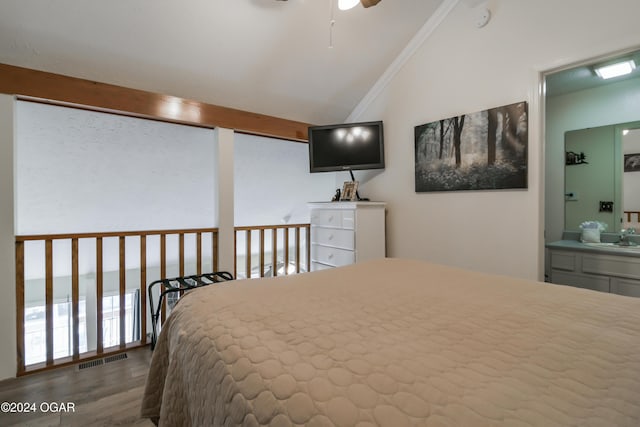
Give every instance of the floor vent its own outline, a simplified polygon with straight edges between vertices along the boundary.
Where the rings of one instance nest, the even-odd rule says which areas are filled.
[[[94,367],[103,365],[104,363],[103,359],[97,359],[93,360],[81,363],[78,366],[78,370],[81,370]]]
[[[97,359],[81,363],[77,365],[78,371],[98,366],[102,366],[102,365],[120,360],[128,359],[127,353],[120,353],[115,355],[102,358],[103,359]]]
[[[106,357],[105,356],[104,361],[105,365],[107,363],[114,362],[120,360],[126,359],[128,358],[127,353],[120,353],[115,355]]]

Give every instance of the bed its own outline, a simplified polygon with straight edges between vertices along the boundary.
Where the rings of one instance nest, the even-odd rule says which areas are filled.
[[[142,416],[166,426],[418,426],[640,426],[640,299],[562,286],[479,273],[412,260],[386,259],[300,275],[231,282],[194,290],[182,298],[164,324],[152,358],[142,406]]]

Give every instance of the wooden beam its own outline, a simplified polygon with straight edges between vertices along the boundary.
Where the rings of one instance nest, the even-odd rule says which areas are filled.
[[[247,230],[246,232],[245,230],[246,242],[246,260],[245,265],[246,269],[245,270],[246,278],[249,279],[251,278],[251,244],[252,234],[251,230]]]
[[[167,279],[167,271],[166,248],[166,234],[161,234],[160,237],[160,279]],[[163,301],[161,311],[161,325],[166,319],[166,297]]]
[[[147,306],[146,299],[147,293],[146,276],[147,278],[146,265],[146,236],[142,235],[140,238],[140,306],[141,320],[140,324],[141,344],[146,344],[146,323],[147,315],[146,317]]]
[[[72,356],[73,360],[78,360],[80,352],[79,351],[79,290],[79,240],[76,238],[72,238],[72,264],[71,268],[72,274],[72,296],[71,300],[72,310]]]
[[[180,233],[179,236],[179,275],[181,276],[185,276],[185,233]]]
[[[53,241],[49,239],[45,241],[45,310],[46,346],[46,365],[49,366],[53,364],[54,356],[53,318]]]
[[[300,272],[300,228],[296,226],[295,231],[295,257],[296,273],[299,274]],[[286,269],[289,266],[285,266]]]
[[[25,338],[24,334],[25,330],[25,326],[24,307],[25,296],[24,257],[24,242],[16,242],[16,309],[17,343],[17,375],[22,375],[25,371]]]
[[[119,327],[120,349],[124,348],[126,343],[126,312],[125,308],[126,294],[126,240],[125,236],[120,236],[119,239]]]
[[[280,138],[288,140],[306,142],[308,123],[301,122],[209,104],[203,102],[119,86],[4,64],[0,64],[0,92],[26,98],[32,98],[41,102],[49,102],[96,110],[204,127],[219,127],[231,129],[243,133]]]
[[[278,251],[277,240],[278,229],[273,227],[272,232],[272,275],[273,277],[277,276],[277,269],[278,271],[277,265],[278,257],[277,259]]]
[[[306,254],[307,268],[307,272],[311,272],[311,243],[310,224],[305,225],[306,233]]]
[[[237,278],[237,256],[238,258],[237,251],[237,240],[238,230],[234,230],[234,255],[233,260],[234,258],[233,273],[234,277]],[[217,263],[216,265],[213,271],[217,271]],[[214,256],[216,256],[218,252],[214,252]]]
[[[168,234],[207,232],[217,232],[218,228],[197,228],[193,229],[159,230],[131,231],[102,232],[90,233],[55,234],[37,235],[21,235],[15,236],[17,242],[22,242],[36,240],[45,240],[49,239],[54,240],[79,238],[96,238],[119,237],[123,236],[127,237],[132,236],[144,236]]]
[[[96,240],[96,317],[97,329],[96,333],[97,341],[96,353],[100,355],[103,353],[104,349],[103,320],[103,237],[97,237]]]
[[[283,255],[284,261],[284,275],[288,275],[289,253],[289,229],[288,227],[284,227],[283,232],[284,230],[284,257]]]
[[[202,275],[202,233],[198,232],[197,234],[196,232],[196,274],[200,275],[201,273]]]
[[[212,268],[213,272],[218,271],[219,265],[219,254],[218,256],[219,248],[219,241],[218,230],[216,227],[212,233],[212,250],[213,262],[212,260],[213,266]],[[235,250],[236,244],[234,235],[234,278],[235,276],[235,257],[236,259]]]
[[[264,273],[265,259],[264,255],[265,247],[265,236],[264,229],[260,229],[259,232],[259,241],[260,239],[259,246],[259,261],[260,267],[259,277],[264,277]]]
[[[185,234],[180,232],[179,237],[179,276],[183,277],[184,275],[185,277]],[[180,290],[179,294],[181,298],[184,294],[184,291]]]

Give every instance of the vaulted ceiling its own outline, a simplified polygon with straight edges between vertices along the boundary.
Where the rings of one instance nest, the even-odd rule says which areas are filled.
[[[343,122],[358,103],[416,33],[443,2],[443,0],[384,0],[374,7],[338,11],[337,0],[136,0],[109,2],[93,0],[1,0],[0,5],[0,63],[30,68],[181,97],[234,108],[316,124]]]

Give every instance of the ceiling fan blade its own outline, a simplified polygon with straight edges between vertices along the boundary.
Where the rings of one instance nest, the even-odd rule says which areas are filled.
[[[361,0],[361,4],[366,8],[377,5],[381,0]]]

